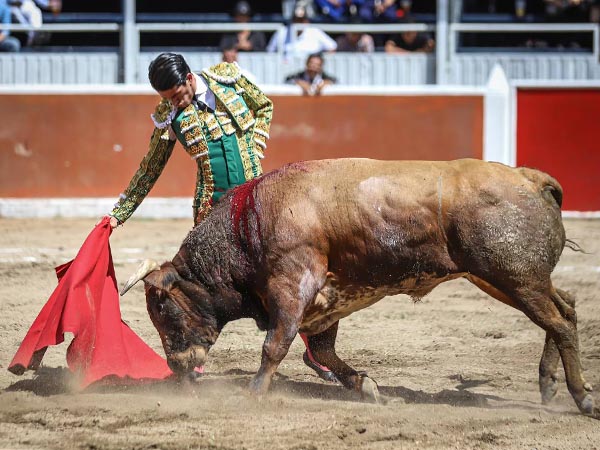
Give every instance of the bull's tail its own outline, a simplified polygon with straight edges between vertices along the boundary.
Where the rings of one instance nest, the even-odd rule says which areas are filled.
[[[559,210],[562,206],[563,196],[563,189],[557,180],[546,173],[533,169],[523,167],[519,169],[524,177],[539,186],[542,197],[552,204],[557,206]]]
[[[529,180],[537,184],[540,188],[542,197],[550,204],[557,207],[559,211],[562,206],[563,198],[563,191],[561,186],[557,180],[545,173],[537,170],[526,168],[520,168],[522,174]],[[583,253],[587,252],[577,243],[571,239],[565,238],[565,246],[574,251]]]
[[[561,187],[555,179],[550,179],[556,183],[554,184],[546,184],[542,189],[542,193],[549,201],[550,199],[549,194],[556,203],[559,208],[562,208],[563,192]]]
[[[586,254],[590,254],[584,250],[578,243],[571,239],[566,238],[565,246],[572,250],[573,251],[582,253]]]

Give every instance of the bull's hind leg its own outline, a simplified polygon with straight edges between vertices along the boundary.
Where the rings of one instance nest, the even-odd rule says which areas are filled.
[[[574,306],[574,299],[562,290],[555,291],[549,282],[549,287],[539,291],[528,289],[516,290],[510,294],[473,275],[468,275],[467,278],[485,292],[504,303],[523,312],[535,323],[546,331],[546,342],[540,363],[539,374],[539,384],[542,397],[542,402],[547,403],[556,393],[556,374],[559,358],[562,358],[569,390],[580,410],[585,414],[597,416],[599,411],[593,407],[593,400],[590,394],[591,386],[585,382],[582,376],[576,325],[576,316]]]
[[[581,367],[576,326],[576,316],[574,308],[570,307],[554,290],[549,282],[547,288],[538,290],[527,288],[518,289],[512,296],[519,305],[521,310],[535,323],[546,331],[548,336],[554,341],[562,360],[569,391],[581,412],[588,415],[600,418],[600,411],[595,407],[592,395],[586,390]],[[544,350],[541,363],[547,364],[550,373],[555,359],[551,345]]]
[[[560,353],[554,341],[549,333],[547,333],[544,349],[539,367],[539,386],[543,404],[549,403],[556,394],[557,390],[557,370],[560,357]],[[557,289],[551,294],[551,298],[563,317],[571,317],[576,329],[575,298],[565,291]],[[592,390],[592,386],[584,380],[584,389],[590,393]],[[577,355],[579,353],[578,341],[576,342]]]
[[[358,372],[347,364],[336,354],[335,347],[339,321],[333,324],[326,330],[318,334],[312,336],[308,336],[309,345],[318,361],[330,368],[340,382],[348,389],[359,392],[363,398],[376,403],[381,403],[381,398],[376,383],[365,374]]]

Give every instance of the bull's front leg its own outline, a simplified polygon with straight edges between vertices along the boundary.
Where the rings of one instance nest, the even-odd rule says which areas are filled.
[[[275,327],[268,330],[263,346],[262,353],[261,365],[257,373],[251,381],[249,388],[252,393],[259,395],[266,393],[270,385],[272,378],[280,363],[287,354],[290,346],[298,330],[298,324],[292,321],[282,320],[281,318],[276,321]]]
[[[294,290],[294,284],[286,281],[272,281],[268,286],[269,291],[268,304],[270,320],[269,327],[263,346],[262,353],[261,366],[251,382],[249,388],[252,393],[259,395],[266,393],[270,385],[272,378],[280,363],[286,355],[298,331],[301,320],[307,300],[305,299],[311,294],[298,296],[297,286]]]

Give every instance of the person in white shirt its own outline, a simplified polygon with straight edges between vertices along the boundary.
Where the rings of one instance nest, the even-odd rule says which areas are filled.
[[[298,56],[305,57],[311,54],[326,52],[334,52],[337,48],[337,42],[320,29],[313,27],[309,27],[302,29],[295,38],[292,35],[291,25],[288,25],[285,29],[281,29],[274,33],[267,46],[267,52],[275,52],[281,49],[286,56]],[[301,24],[310,23],[306,11],[303,7],[299,7],[294,10],[293,24],[303,23]]]
[[[41,27],[43,23],[42,9],[50,11],[55,14],[57,14],[61,11],[62,5],[62,0],[11,0],[8,2],[11,6],[11,12],[14,17],[16,22],[22,25],[31,25],[32,27],[37,29]],[[30,46],[37,42],[41,36],[37,31],[32,30],[27,33],[27,46]],[[46,33],[46,38],[50,37]]]

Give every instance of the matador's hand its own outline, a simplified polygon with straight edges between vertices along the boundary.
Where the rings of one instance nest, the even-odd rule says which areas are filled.
[[[112,229],[115,229],[119,224],[118,220],[113,216],[110,216],[110,224]]]
[[[102,220],[108,217],[110,220],[109,222],[112,229],[115,229],[119,224],[118,220],[115,217],[111,216],[103,216],[96,224],[96,226],[101,223]]]

